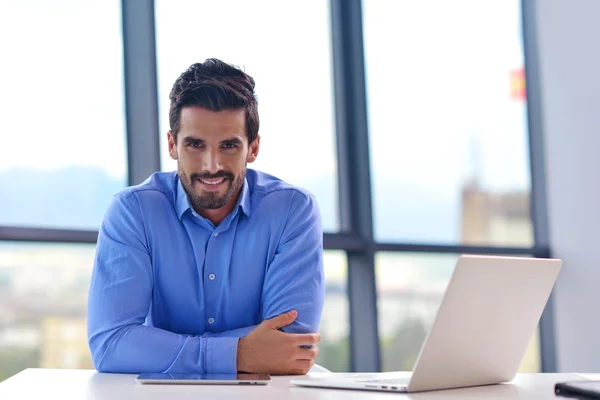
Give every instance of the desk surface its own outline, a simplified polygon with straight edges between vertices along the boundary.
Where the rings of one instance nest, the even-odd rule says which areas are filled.
[[[237,399],[242,398],[251,400],[286,399],[321,399],[325,400],[348,399],[390,399],[396,396],[405,399],[544,399],[554,398],[554,384],[560,381],[582,379],[600,379],[600,374],[519,374],[512,383],[479,387],[409,394],[379,392],[305,388],[293,386],[289,382],[292,377],[274,377],[272,383],[267,386],[250,386],[162,385],[141,385],[134,380],[137,375],[123,374],[105,374],[90,370],[28,369],[0,383],[0,399],[43,399],[47,398],[91,400],[106,399],[192,399]],[[311,374],[303,377],[293,377],[295,379],[312,379],[326,374]],[[369,376],[372,374],[333,374],[337,376]]]

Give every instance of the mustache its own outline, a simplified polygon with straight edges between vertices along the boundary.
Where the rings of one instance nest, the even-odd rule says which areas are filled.
[[[228,179],[233,182],[234,177],[232,173],[230,173],[223,171],[218,171],[218,172],[214,174],[206,173],[193,173],[189,176],[191,181],[203,179],[214,179],[221,178],[223,177]]]

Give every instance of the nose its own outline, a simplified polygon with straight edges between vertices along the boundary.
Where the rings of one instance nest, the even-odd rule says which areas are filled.
[[[218,150],[209,150],[205,152],[203,159],[203,170],[208,172],[214,174],[223,169],[222,167],[220,154]]]

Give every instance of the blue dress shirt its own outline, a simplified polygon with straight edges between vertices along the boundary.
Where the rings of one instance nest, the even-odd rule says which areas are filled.
[[[104,218],[99,234],[88,302],[88,339],[94,365],[100,372],[236,373],[237,342],[263,321],[294,309],[298,311],[298,318],[282,331],[297,333],[317,333],[324,300],[321,217],[313,194],[261,172],[249,169],[235,209],[216,227],[193,210],[176,172],[156,173],[140,185],[128,188],[115,195]]]

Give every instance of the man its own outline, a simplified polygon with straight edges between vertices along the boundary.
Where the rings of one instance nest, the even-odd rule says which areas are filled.
[[[321,221],[314,195],[267,174],[245,168],[257,158],[260,146],[259,121],[253,79],[241,70],[216,59],[209,59],[202,63],[194,64],[177,79],[170,94],[169,155],[177,161],[178,172],[152,174],[143,184],[125,189],[115,196],[104,218],[99,234],[88,303],[88,338],[95,369],[104,372],[230,373],[243,372],[281,374],[305,374],[314,363],[320,338],[317,332],[324,300]]]

